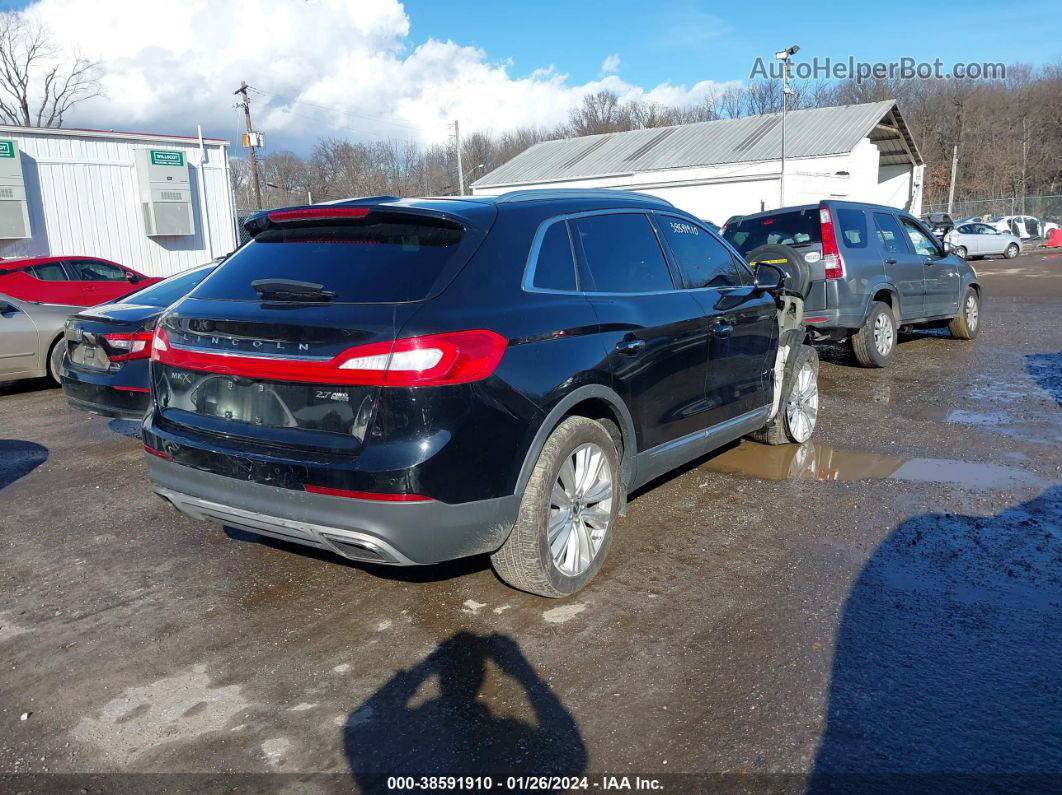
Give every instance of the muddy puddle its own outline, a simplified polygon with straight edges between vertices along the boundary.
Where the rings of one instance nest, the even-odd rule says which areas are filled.
[[[791,479],[849,481],[872,479],[883,479],[950,484],[970,488],[993,489],[1047,485],[1043,478],[1021,469],[993,464],[930,458],[907,458],[839,448],[823,444],[766,446],[749,442],[743,443],[710,459],[703,466],[714,471],[771,480],[787,480]]]

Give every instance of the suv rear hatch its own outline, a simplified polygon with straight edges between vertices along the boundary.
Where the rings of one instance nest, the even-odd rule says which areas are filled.
[[[827,294],[823,280],[830,277],[826,272],[829,251],[824,250],[824,237],[828,248],[831,244],[835,254],[836,243],[831,233],[824,235],[824,226],[831,224],[830,212],[826,205],[820,205],[742,217],[727,224],[723,232],[724,237],[744,256],[760,246],[768,244],[784,245],[794,249],[804,260],[810,268],[811,287],[805,302],[805,311],[819,311],[827,309]]]
[[[472,219],[409,207],[321,205],[258,215],[247,224],[254,237],[160,320],[152,355],[153,392],[160,425],[172,424],[203,434],[292,449],[355,453],[363,445],[382,382],[393,365],[392,350],[399,331],[424,300],[445,288],[482,242],[496,211],[487,204],[476,209]]]

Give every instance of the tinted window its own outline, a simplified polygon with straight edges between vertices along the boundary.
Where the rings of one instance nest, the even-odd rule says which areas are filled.
[[[542,240],[535,265],[533,285],[538,288],[557,290],[576,290],[574,260],[566,223],[561,220],[549,226]]]
[[[33,276],[41,280],[50,281],[63,281],[67,280],[67,275],[61,263],[50,263],[46,264],[33,266],[27,269]]]
[[[821,243],[819,209],[815,207],[797,211],[782,212],[768,216],[743,219],[727,226],[724,237],[744,255],[763,244],[801,245]]]
[[[107,263],[89,260],[75,260],[68,263],[73,266],[77,279],[87,281],[124,281],[127,277],[126,272],[120,267]]]
[[[882,248],[887,254],[898,254],[909,253],[903,241],[902,233],[894,216],[886,213],[874,212],[878,238]]]
[[[923,256],[941,256],[941,253],[937,247],[935,241],[912,222],[907,219],[901,219],[906,230],[909,238],[916,253]]]
[[[866,216],[863,211],[852,209],[837,209],[837,216],[842,238],[848,248],[859,249],[867,247],[868,232]]]
[[[250,286],[252,281],[263,279],[284,279],[321,284],[324,290],[335,292],[332,302],[363,303],[412,301],[425,298],[444,269],[464,254],[462,242],[467,235],[455,223],[442,219],[398,213],[373,212],[367,218],[339,223],[310,223],[267,229],[226,259],[212,276],[195,289],[195,297],[209,299],[260,300],[260,295]]]
[[[194,269],[177,274],[122,299],[126,303],[135,303],[149,306],[164,307],[170,306],[188,293],[214,270],[214,266],[208,266]]]
[[[752,279],[743,280],[745,269],[736,262],[730,250],[708,232],[689,221],[669,216],[658,216],[658,225],[686,279],[688,286],[692,288],[738,286]]]
[[[963,234],[981,234],[981,228],[977,226],[967,224],[962,226],[958,227],[957,231]]]
[[[645,215],[633,213],[584,217],[570,221],[572,230],[580,251],[582,287],[586,291],[625,293],[656,292],[674,288],[664,256],[648,219]]]

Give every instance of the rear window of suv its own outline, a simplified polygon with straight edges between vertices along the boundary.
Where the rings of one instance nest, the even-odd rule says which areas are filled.
[[[320,222],[268,228],[232,255],[193,291],[192,296],[199,299],[262,300],[251,284],[255,280],[280,279],[320,284],[324,290],[335,292],[332,303],[384,303],[422,300],[428,296],[439,277],[452,264],[467,257],[467,246],[462,245],[467,233],[455,222],[420,215],[374,212],[364,219],[339,222]]]
[[[818,206],[808,209],[785,212],[759,217],[741,219],[727,226],[724,237],[744,255],[764,244],[798,245],[821,244],[820,217]]]

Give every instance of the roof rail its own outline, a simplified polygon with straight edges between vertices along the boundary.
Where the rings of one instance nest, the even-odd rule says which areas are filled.
[[[670,207],[674,206],[669,201],[652,195],[632,191],[618,190],[606,188],[588,189],[575,189],[556,188],[552,189],[531,189],[512,191],[498,195],[494,200],[496,204],[503,204],[536,201],[564,199],[600,199],[604,197],[642,201],[654,203]]]

